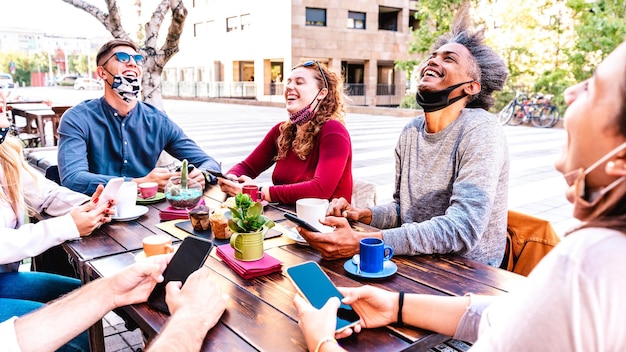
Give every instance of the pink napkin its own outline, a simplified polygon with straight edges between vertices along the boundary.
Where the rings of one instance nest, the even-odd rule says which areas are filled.
[[[187,220],[189,219],[188,210],[186,209],[178,209],[174,208],[170,205],[169,207],[160,211],[160,220],[163,221],[175,220],[180,219]],[[198,204],[198,205],[202,205],[205,204],[203,199],[202,198]]]
[[[245,279],[248,279],[281,271],[282,263],[275,258],[266,253],[264,254],[263,258],[256,261],[241,261],[234,258],[234,249],[228,244],[217,246],[216,254],[238,274]]]

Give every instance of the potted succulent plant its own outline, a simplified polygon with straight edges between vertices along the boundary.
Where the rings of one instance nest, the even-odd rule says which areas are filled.
[[[177,209],[187,209],[195,207],[202,197],[203,193],[202,185],[193,179],[188,179],[188,162],[186,159],[182,161],[181,176],[177,176],[171,177],[165,187],[165,196],[171,206]]]
[[[266,232],[274,226],[274,222],[262,214],[263,208],[261,202],[254,202],[248,194],[239,193],[235,197],[235,207],[229,207],[231,213],[231,217],[228,221],[228,226],[233,233],[230,239],[230,245],[234,248],[234,258],[245,261],[253,261],[263,258],[263,239]]]

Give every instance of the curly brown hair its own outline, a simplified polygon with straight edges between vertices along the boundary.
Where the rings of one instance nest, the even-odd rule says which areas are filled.
[[[280,132],[277,143],[278,145],[278,153],[274,159],[279,160],[285,158],[291,147],[301,160],[305,160],[310,153],[313,147],[315,139],[324,123],[332,119],[336,120],[344,124],[345,108],[345,96],[342,76],[328,69],[316,61],[316,65],[305,66],[297,65],[293,69],[301,67],[306,69],[313,70],[319,89],[325,88],[325,83],[320,71],[321,69],[324,74],[328,83],[328,93],[325,98],[321,100],[313,118],[298,129],[289,119],[281,124],[279,128]]]

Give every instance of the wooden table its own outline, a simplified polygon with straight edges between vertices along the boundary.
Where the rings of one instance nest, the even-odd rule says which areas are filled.
[[[281,272],[248,280],[242,279],[213,253],[205,264],[215,272],[212,277],[231,298],[226,312],[216,327],[209,331],[202,350],[211,351],[235,350],[240,351],[254,350],[273,351],[279,349],[286,351],[306,351],[306,344],[297,324],[297,315],[292,303],[296,290]],[[454,255],[408,256],[396,256],[392,259],[398,266],[398,273],[389,278],[375,281],[365,280],[348,276],[343,267],[345,260],[326,261],[311,247],[300,245],[283,236],[265,241],[266,252],[281,261],[285,267],[309,260],[318,262],[337,286],[354,286],[369,284],[390,290],[443,295],[463,295],[469,292],[494,295],[503,294],[525,279],[521,276]],[[90,236],[64,245],[67,251],[80,265],[83,282],[111,275],[134,262],[134,254],[141,250],[141,238],[151,234],[164,232],[154,226],[159,222],[158,209],[167,207],[167,202],[150,206],[150,211],[136,221],[108,224]],[[389,327],[365,330],[355,337],[340,341],[342,346],[351,351],[399,351],[409,348],[413,350],[426,350],[450,338],[427,331],[406,327]],[[156,336],[166,322],[167,316],[142,303],[122,308],[140,327],[144,333],[151,337]],[[282,219],[283,209],[270,207],[265,211],[272,219]],[[216,198],[207,197],[207,205],[213,207],[219,203]],[[103,347],[95,336],[93,351]]]
[[[50,106],[44,103],[22,103],[18,104],[11,104],[9,105],[14,116],[23,116],[26,120],[26,133],[32,133],[32,122],[35,121],[42,147],[46,145],[45,128],[45,121],[50,120],[53,124],[53,136],[55,133],[55,128],[58,124],[57,118],[59,118],[56,113],[52,110]]]

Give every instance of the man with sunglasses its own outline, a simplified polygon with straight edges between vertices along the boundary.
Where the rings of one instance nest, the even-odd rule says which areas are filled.
[[[96,75],[104,81],[104,96],[98,99],[87,100],[66,111],[58,128],[59,136],[58,163],[62,184],[75,191],[91,195],[99,183],[106,184],[111,178],[123,176],[127,181],[139,182],[157,182],[162,190],[169,179],[181,172],[171,172],[166,168],[156,167],[161,152],[165,151],[178,160],[186,159],[197,167],[188,175],[205,186],[216,181],[214,177],[200,170],[220,170],[220,165],[183,132],[181,128],[168,118],[166,114],[153,106],[138,100],[141,89],[141,79],[145,58],[138,53],[139,48],[133,42],[120,39],[113,39],[102,46],[98,52],[96,59],[97,64]]]

